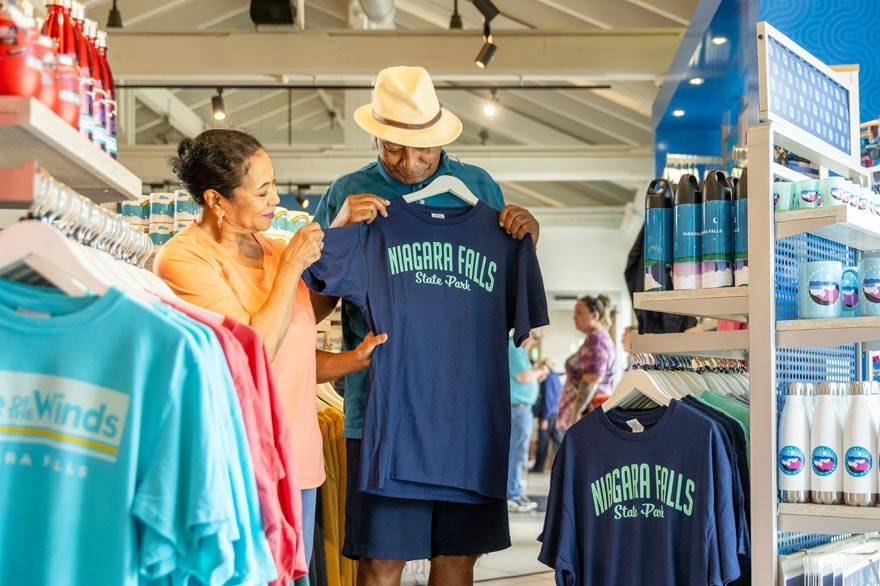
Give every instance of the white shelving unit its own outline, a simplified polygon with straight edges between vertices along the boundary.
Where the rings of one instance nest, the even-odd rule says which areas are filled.
[[[41,103],[34,98],[0,97],[0,158],[5,168],[19,168],[35,160],[54,177],[80,193],[99,203],[110,201],[118,201],[140,195],[142,186],[141,180],[121,164],[100,150],[86,138]],[[4,195],[0,186],[0,207],[9,207],[4,202]]]
[[[739,321],[745,321],[748,313],[748,287],[728,287],[726,288],[686,290],[638,293],[634,297],[634,305],[636,309],[682,315],[702,317],[709,317]]]
[[[874,507],[854,507],[838,505],[794,504],[781,503],[779,507],[779,527],[781,531],[842,534],[847,533],[863,533],[877,531],[880,527],[880,508]]]
[[[777,338],[777,346],[783,348],[825,347],[856,343],[867,342],[880,338],[880,317],[854,317],[850,318],[819,319],[780,321],[776,323]]]
[[[634,353],[680,354],[727,358],[745,358],[745,352],[748,348],[748,330],[736,330],[732,331],[717,331],[686,333],[660,334],[645,334],[633,336],[632,347]]]
[[[783,238],[802,233],[811,233],[844,245],[863,250],[880,249],[880,218],[864,210],[859,210],[849,206],[835,206],[831,207],[783,212],[776,213],[775,218],[777,239]]]

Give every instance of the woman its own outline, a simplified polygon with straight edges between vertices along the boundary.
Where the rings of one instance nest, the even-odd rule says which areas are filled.
[[[612,324],[610,299],[604,294],[596,297],[584,296],[575,304],[574,317],[575,327],[587,336],[584,343],[565,363],[566,380],[561,399],[556,424],[559,429],[566,430],[578,421],[583,414],[597,407],[609,397],[613,389],[614,359],[614,343],[608,331]]]
[[[287,245],[259,234],[269,228],[279,199],[275,183],[275,172],[268,154],[254,137],[236,130],[212,129],[180,142],[177,156],[171,159],[175,175],[202,208],[202,218],[173,237],[158,254],[153,269],[184,300],[252,326],[261,335],[272,362],[272,371],[296,440],[292,447],[303,492],[303,529],[307,561],[311,557],[317,489],[325,480],[322,441],[316,413],[315,385],[368,367],[373,349],[387,338],[370,334],[356,350],[335,354],[316,351],[316,324],[332,311],[335,301],[320,297],[312,298],[300,275],[321,256],[323,232],[314,222],[298,230]]]

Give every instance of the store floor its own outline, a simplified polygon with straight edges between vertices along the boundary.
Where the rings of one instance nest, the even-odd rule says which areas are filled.
[[[489,586],[551,586],[555,584],[552,571],[537,560],[540,545],[536,539],[543,526],[544,512],[536,512],[524,514],[510,514],[510,524],[512,547],[504,551],[484,556],[478,561],[475,571],[475,584],[485,584]],[[544,474],[529,474],[526,493],[541,504],[538,510],[543,510],[549,487],[549,471]],[[408,571],[402,584],[406,586],[413,586],[426,583],[427,564],[424,563],[419,576],[414,576]]]

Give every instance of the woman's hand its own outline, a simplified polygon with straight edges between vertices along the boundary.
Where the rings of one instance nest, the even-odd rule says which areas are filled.
[[[538,221],[528,210],[517,205],[509,204],[501,212],[499,218],[499,224],[507,234],[516,239],[521,240],[527,235],[531,235],[533,241],[537,244],[540,228]]]
[[[310,222],[295,233],[282,254],[282,265],[300,274],[320,258],[323,247],[324,233],[316,222]]]
[[[378,214],[387,219],[387,207],[392,203],[388,200],[372,194],[361,194],[350,196],[346,199],[330,227],[341,227],[363,222],[370,223],[375,220]]]
[[[364,369],[370,367],[372,354],[377,347],[385,343],[388,339],[388,334],[383,334],[375,335],[370,331],[365,338],[357,347],[354,351],[355,356]]]

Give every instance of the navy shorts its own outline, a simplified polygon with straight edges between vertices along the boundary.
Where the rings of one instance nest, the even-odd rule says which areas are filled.
[[[472,556],[503,550],[511,545],[506,501],[477,504],[469,504],[440,501],[405,499],[380,496],[359,491],[357,487],[359,473],[361,441],[348,439],[346,443],[347,459],[347,491],[344,547],[342,553],[349,559],[370,558],[400,560],[432,559],[437,556]]]

